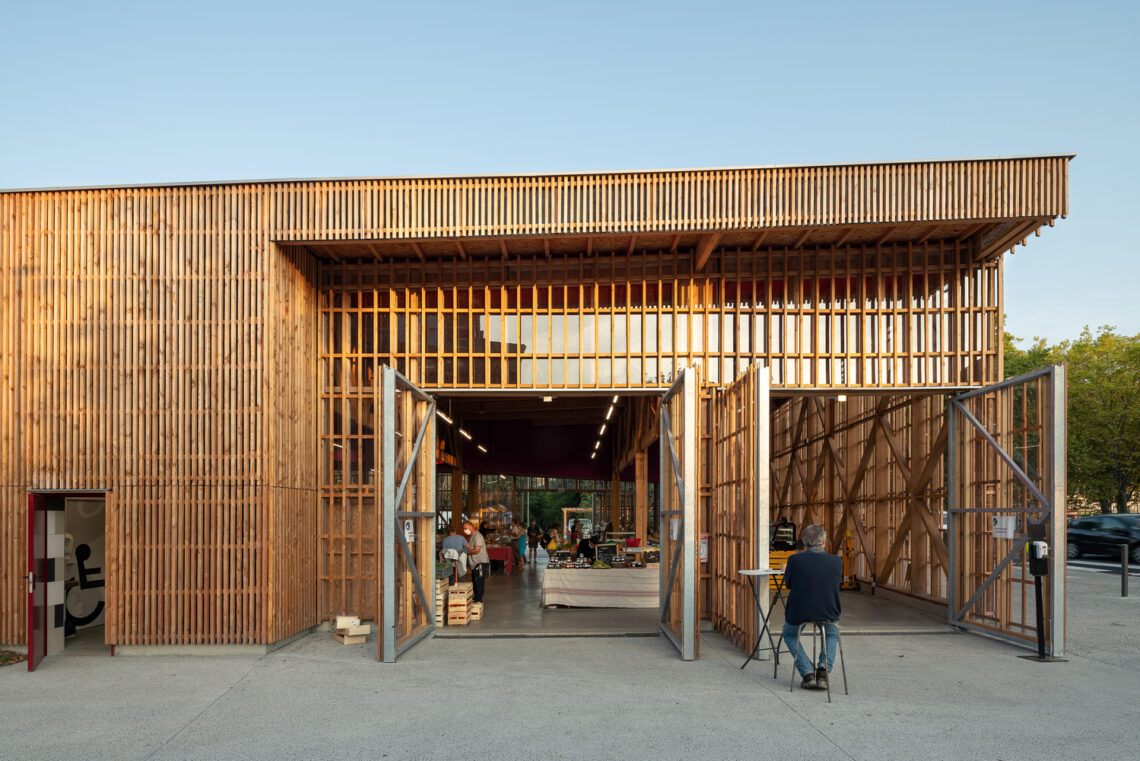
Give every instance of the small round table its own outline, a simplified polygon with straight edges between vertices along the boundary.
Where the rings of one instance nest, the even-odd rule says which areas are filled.
[[[751,660],[756,659],[757,652],[769,650],[773,652],[776,667],[779,663],[779,647],[772,637],[769,622],[772,608],[778,603],[783,603],[783,569],[763,568],[765,569],[754,569],[740,570],[739,573],[747,578],[752,588],[757,611],[762,621],[762,628],[758,634],[753,648],[745,662],[740,668],[745,668]],[[776,577],[776,584],[775,595],[770,604],[767,613],[761,606],[756,584],[757,577],[765,578],[765,584],[770,577]],[[762,648],[761,643],[765,635],[768,639],[769,645]]]

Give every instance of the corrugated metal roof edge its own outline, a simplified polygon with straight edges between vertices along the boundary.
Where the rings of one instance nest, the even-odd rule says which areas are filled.
[[[637,175],[781,169],[794,169],[948,163],[965,162],[989,162],[1057,158],[1074,159],[1077,153],[1053,153],[1028,155],[904,160],[889,161],[836,162],[813,164],[784,164],[725,167],[709,167],[639,170],[621,170],[492,174],[395,175],[387,176],[286,178],[275,179],[229,180],[47,187],[31,188],[0,188],[0,194],[68,192],[78,191],[206,187],[334,182],[357,182],[455,179],[459,180],[524,178],[533,177],[563,177]]]

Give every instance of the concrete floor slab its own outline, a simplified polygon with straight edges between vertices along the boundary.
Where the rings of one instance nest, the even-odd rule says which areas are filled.
[[[1019,658],[1026,650],[961,631],[944,636],[847,633],[844,638],[851,695],[835,689],[830,705],[822,692],[788,689],[788,662],[776,680],[766,662],[740,670],[743,654],[713,632],[702,635],[702,659],[685,664],[661,637],[482,639],[427,639],[391,666],[377,662],[375,634],[364,646],[340,646],[329,633],[313,634],[263,656],[114,658],[48,656],[34,674],[19,666],[0,668],[1,759],[310,759],[316,757],[419,759],[540,757],[544,759],[681,758],[914,759],[1020,759],[1109,757],[1140,744],[1136,653],[1140,652],[1140,599],[1120,599],[1118,579],[1092,573],[1070,576],[1069,662],[1041,664]]]

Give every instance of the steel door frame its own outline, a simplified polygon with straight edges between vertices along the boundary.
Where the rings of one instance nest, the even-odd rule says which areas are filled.
[[[1066,369],[1062,364],[1049,367],[1014,377],[997,384],[951,396],[947,403],[948,452],[948,534],[950,565],[948,577],[948,621],[955,626],[976,631],[1027,647],[1036,647],[1035,643],[971,624],[963,618],[985,591],[992,586],[1004,570],[1025,548],[1026,536],[1015,537],[1013,546],[967,601],[958,608],[959,554],[957,544],[957,523],[961,515],[985,509],[964,507],[960,493],[958,439],[959,414],[979,434],[1018,480],[1040,504],[1040,509],[1025,507],[994,508],[993,512],[1024,513],[1040,512],[1050,547],[1049,567],[1050,589],[1045,615],[1049,636],[1046,644],[1049,654],[1055,657],[1063,656],[1065,645],[1065,549],[1066,543],[1065,506],[1067,498],[1066,445],[1067,436]],[[963,402],[972,398],[1026,383],[1047,376],[1051,393],[1048,408],[1048,423],[1041,445],[1049,445],[1048,460],[1051,483],[1046,490],[1040,489],[967,408]]]
[[[380,632],[378,644],[380,659],[386,663],[395,663],[398,656],[435,631],[434,604],[426,593],[419,569],[404,534],[402,521],[406,518],[432,518],[432,536],[420,536],[420,541],[434,541],[435,495],[436,400],[393,368],[385,366],[382,370],[381,387],[381,442],[382,510],[378,524],[380,533],[382,589]],[[409,568],[426,617],[425,626],[403,642],[398,642],[396,635],[396,543]],[[412,394],[414,399],[428,405],[398,485],[396,469],[396,416],[397,388]],[[427,484],[418,484],[419,505],[427,504],[432,509],[406,511],[398,510],[422,453],[431,458],[430,476]]]
[[[680,554],[674,548],[667,577],[662,573],[660,583],[659,627],[666,637],[679,651],[683,661],[695,660],[699,633],[696,608],[696,555],[698,551],[696,531],[697,485],[697,404],[698,380],[695,366],[685,368],[677,379],[660,399],[660,471],[662,479],[662,507],[659,511],[659,537],[665,542],[671,516],[679,516],[681,522],[678,534],[681,545]],[[671,631],[666,620],[672,598],[673,584],[679,569],[681,576],[682,609],[680,641]],[[683,473],[674,443],[668,401],[679,393],[682,397],[682,440]],[[678,496],[681,500],[680,509],[673,509],[672,489],[664,483],[665,473],[674,474]],[[666,503],[671,509],[665,511]]]

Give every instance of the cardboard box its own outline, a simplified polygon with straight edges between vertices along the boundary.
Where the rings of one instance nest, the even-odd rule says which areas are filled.
[[[332,617],[333,629],[341,629],[360,625],[360,620],[357,616],[336,615]]]
[[[356,626],[351,626],[337,629],[335,633],[345,636],[353,636],[366,635],[370,633],[370,624],[361,624]]]
[[[366,640],[366,636],[362,635],[343,635],[339,633],[334,633],[334,638],[339,642],[346,645],[353,644],[363,644]]]

